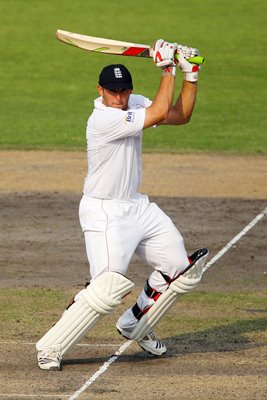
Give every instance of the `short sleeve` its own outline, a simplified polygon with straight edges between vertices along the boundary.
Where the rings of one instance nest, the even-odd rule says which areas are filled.
[[[101,139],[108,142],[122,138],[130,136],[138,136],[142,131],[144,125],[145,117],[145,108],[135,109],[130,109],[126,111],[116,109],[111,107],[103,111],[99,110],[99,111],[95,113],[93,117],[89,119],[88,123],[87,132],[92,134],[95,136],[101,135]]]

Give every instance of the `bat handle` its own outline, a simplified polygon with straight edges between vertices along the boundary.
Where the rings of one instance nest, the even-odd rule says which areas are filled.
[[[197,56],[187,59],[188,62],[199,65],[204,64],[205,60],[205,58],[200,56]],[[178,60],[179,56],[176,52],[175,57],[175,59]]]

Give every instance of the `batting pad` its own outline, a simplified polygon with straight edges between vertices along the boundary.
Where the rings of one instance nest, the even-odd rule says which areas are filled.
[[[78,299],[66,310],[59,321],[37,342],[36,347],[38,351],[44,350],[48,351],[58,351],[63,356],[93,327],[100,317],[110,313],[117,306],[121,303],[123,297],[130,293],[134,286],[133,282],[121,274],[114,272],[105,272],[90,283],[90,285],[79,293]]]
[[[159,321],[166,313],[169,309],[178,299],[182,295],[192,291],[198,284],[201,280],[203,273],[203,268],[205,264],[208,252],[200,258],[190,269],[171,283],[169,287],[158,299],[152,306],[147,313],[143,315],[132,332],[131,333],[130,339],[138,341],[144,338],[155,326]]]

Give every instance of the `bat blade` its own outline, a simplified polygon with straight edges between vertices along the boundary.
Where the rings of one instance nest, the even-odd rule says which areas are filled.
[[[84,35],[79,34],[65,31],[61,30],[57,30],[57,39],[63,42],[88,51],[105,53],[108,54],[129,56],[142,57],[152,57],[152,49],[149,45],[135,44],[133,43],[114,40]]]
[[[146,45],[120,41],[84,35],[66,31],[62,30],[57,30],[56,35],[57,39],[63,42],[82,49],[93,52],[97,52],[109,54],[118,55],[140,57],[149,58],[153,57],[153,50],[151,46]],[[195,64],[203,64],[205,59],[200,56],[196,56],[188,59],[188,61]],[[178,53],[174,56],[178,61]]]

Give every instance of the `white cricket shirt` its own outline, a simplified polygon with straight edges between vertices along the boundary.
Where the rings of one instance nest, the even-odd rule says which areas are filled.
[[[145,108],[151,105],[152,102],[144,96],[131,94],[129,98],[128,109],[127,111],[120,110],[112,107],[106,107],[102,102],[101,97],[94,101],[94,110],[88,120],[86,133],[87,145],[88,173],[84,183],[84,192],[87,196],[104,199],[128,199],[133,197],[137,193],[141,182],[142,168],[142,130],[144,125],[145,115]]]

